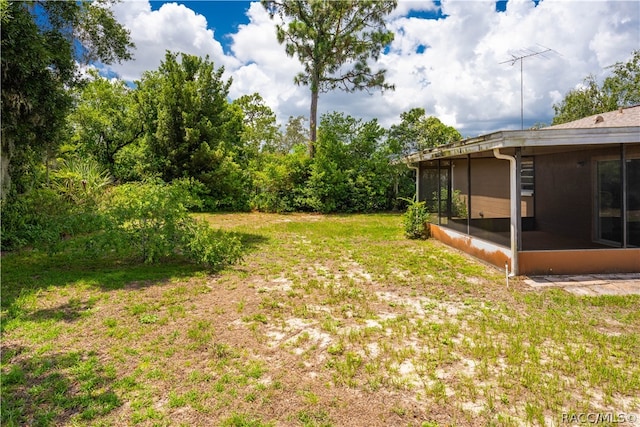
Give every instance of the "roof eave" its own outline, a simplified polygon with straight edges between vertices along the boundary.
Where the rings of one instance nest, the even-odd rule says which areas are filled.
[[[406,156],[405,162],[412,163],[491,151],[496,148],[540,147],[545,146],[578,146],[602,144],[629,143],[640,143],[640,126],[632,127],[604,128],[595,129],[591,128],[569,129],[546,129],[519,131],[501,131],[432,148]]]

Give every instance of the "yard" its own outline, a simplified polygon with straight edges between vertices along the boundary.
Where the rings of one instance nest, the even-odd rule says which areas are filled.
[[[351,426],[542,425],[559,424],[583,413],[640,414],[640,296],[578,297],[557,289],[533,290],[515,280],[507,287],[502,272],[479,263],[434,241],[405,240],[399,214],[332,216],[301,214],[282,215],[254,214],[201,215],[214,226],[238,232],[246,248],[244,262],[213,275],[178,260],[151,265],[38,253],[5,254],[2,258],[2,425]]]

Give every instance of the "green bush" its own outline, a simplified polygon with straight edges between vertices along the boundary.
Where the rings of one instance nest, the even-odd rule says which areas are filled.
[[[201,221],[192,220],[184,224],[182,240],[182,250],[187,258],[197,263],[212,269],[217,270],[223,267],[234,263],[242,258],[242,248],[239,239],[232,235],[221,231],[212,229],[209,225]]]
[[[255,172],[254,181],[255,193],[251,202],[252,208],[263,212],[289,212],[309,209],[304,204],[306,183],[309,175],[312,161],[306,153],[306,146],[299,145],[294,148],[293,152],[285,154],[277,153],[265,153],[259,165],[254,165]]]
[[[323,213],[340,212],[368,212],[389,209],[393,206],[392,200],[389,196],[393,189],[394,173],[388,154],[383,148],[384,129],[374,120],[367,122],[339,113],[322,115],[316,145],[316,151],[306,189],[306,204],[312,209]]]
[[[424,201],[422,202],[407,200],[409,204],[406,211],[403,216],[403,223],[406,237],[410,239],[425,239],[429,237],[429,232],[428,223],[430,215]]]
[[[106,247],[121,253],[126,253],[152,263],[174,255],[183,255],[195,262],[216,269],[236,261],[241,258],[241,245],[239,239],[230,234],[212,230],[208,225],[196,221],[189,213],[189,209],[200,203],[191,190],[192,181],[177,180],[174,184],[166,184],[160,181],[151,181],[140,183],[130,183],[115,187],[108,193],[103,202],[102,208],[106,221],[105,232],[97,236],[99,246]]]
[[[206,224],[195,220],[189,213],[190,209],[201,206],[202,202],[198,195],[202,190],[202,184],[192,179],[177,180],[172,184],[166,184],[160,181],[152,181],[125,184],[111,188],[98,195],[97,187],[81,181],[79,187],[77,176],[67,173],[53,185],[57,190],[46,188],[37,189],[18,196],[14,195],[2,202],[2,250],[13,250],[28,246],[46,251],[51,254],[61,251],[80,251],[83,255],[99,257],[110,255],[137,258],[145,262],[155,262],[174,255],[184,256],[194,262],[216,269],[241,259],[241,244],[238,238],[228,233],[213,230]]]
[[[86,204],[95,205],[97,201],[102,195],[104,191],[112,182],[112,178],[108,170],[96,161],[90,158],[85,159],[74,158],[60,160],[58,168],[52,174],[52,188],[65,198],[77,205],[81,205]]]
[[[53,253],[58,252],[69,238],[81,234],[94,232],[102,227],[101,219],[94,206],[86,204],[78,205],[57,191],[47,188],[38,188],[19,195],[11,195],[2,201],[1,244],[2,250],[17,250],[27,246]]]
[[[95,232],[103,226],[97,210],[97,202],[111,181],[108,171],[91,159],[60,160],[58,168],[51,171],[51,181],[50,186],[32,189],[22,194],[11,193],[2,203],[2,250],[15,250],[29,246],[52,253],[58,252],[69,238],[82,234]]]

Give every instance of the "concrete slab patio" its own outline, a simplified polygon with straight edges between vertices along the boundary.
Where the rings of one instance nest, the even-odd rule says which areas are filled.
[[[549,276],[534,276],[526,278],[524,282],[533,288],[543,288],[554,287],[561,288],[576,295],[583,296],[618,295],[630,295],[635,294],[640,295],[640,273],[627,273],[629,274],[585,275]]]

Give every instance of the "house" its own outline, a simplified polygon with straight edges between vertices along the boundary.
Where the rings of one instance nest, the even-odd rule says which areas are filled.
[[[572,122],[536,130],[501,131],[429,149],[409,155],[404,159],[410,167],[417,169],[416,182],[418,200],[424,201],[432,214],[431,236],[501,268],[507,268],[514,275],[640,272],[640,105],[585,118]]]

